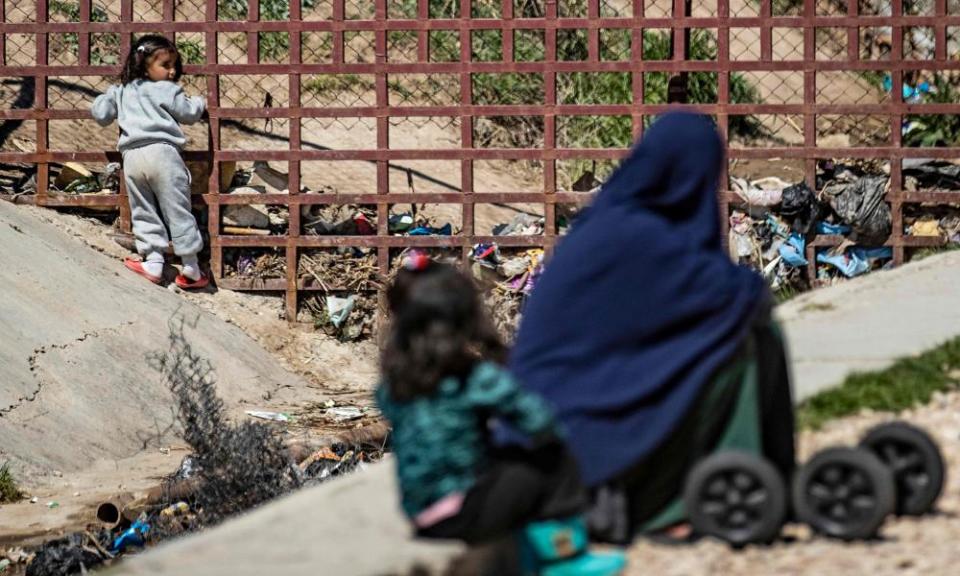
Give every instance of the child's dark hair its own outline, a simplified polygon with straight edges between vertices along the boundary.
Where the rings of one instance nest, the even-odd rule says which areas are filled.
[[[506,348],[482,308],[478,291],[472,280],[452,266],[429,261],[421,254],[419,262],[402,268],[386,294],[391,318],[389,335],[381,356],[381,369],[393,399],[402,402],[434,393],[442,380],[448,377],[467,378],[478,360],[485,359],[503,363],[506,358]]]
[[[121,83],[125,85],[147,76],[147,68],[151,58],[160,51],[168,51],[174,56],[175,76],[173,81],[179,81],[183,73],[181,58],[175,43],[163,36],[150,34],[143,36],[133,43],[121,73]]]

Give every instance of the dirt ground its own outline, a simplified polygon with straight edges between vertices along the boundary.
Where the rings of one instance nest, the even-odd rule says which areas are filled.
[[[935,514],[921,518],[890,519],[884,526],[879,539],[871,542],[843,543],[813,536],[808,528],[798,525],[787,526],[783,540],[771,546],[754,546],[738,552],[716,541],[702,541],[689,546],[675,547],[639,542],[629,549],[630,568],[627,575],[655,574],[659,576],[700,575],[778,575],[847,574],[944,576],[957,573],[960,551],[955,542],[960,531],[960,475],[956,472],[960,461],[960,391],[937,396],[931,404],[897,415],[902,419],[922,427],[935,437],[943,451],[948,470],[945,488]],[[798,442],[800,460],[805,461],[818,450],[835,445],[853,445],[872,426],[893,419],[890,414],[864,414],[832,422],[819,431],[801,432]]]

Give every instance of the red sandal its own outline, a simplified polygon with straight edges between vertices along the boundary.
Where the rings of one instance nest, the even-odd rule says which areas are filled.
[[[199,289],[204,288],[209,285],[209,277],[205,274],[201,274],[200,278],[196,280],[192,280],[182,274],[179,274],[175,279],[175,283],[179,288],[187,290],[192,289]]]
[[[153,275],[149,273],[143,268],[143,264],[141,261],[128,258],[123,261],[126,268],[143,277],[155,284],[160,284],[162,280],[162,275]]]

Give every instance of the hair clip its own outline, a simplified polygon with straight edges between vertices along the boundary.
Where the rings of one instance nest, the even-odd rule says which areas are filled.
[[[145,45],[141,45],[137,47],[136,50],[139,53],[146,53],[146,47]]]
[[[430,265],[431,261],[426,253],[418,250],[412,250],[404,257],[402,265],[407,271],[419,272],[425,270]]]

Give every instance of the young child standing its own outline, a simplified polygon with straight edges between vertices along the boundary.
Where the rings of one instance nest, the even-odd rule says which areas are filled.
[[[525,573],[559,576],[618,575],[626,562],[620,553],[588,553],[586,528],[581,513],[587,500],[574,463],[562,444],[551,413],[539,398],[522,391],[501,365],[506,350],[483,312],[474,282],[454,268],[430,261],[423,253],[409,255],[387,295],[392,321],[381,362],[383,382],[375,393],[380,407],[393,426],[393,440],[403,508],[421,537],[460,539],[473,544],[519,532]],[[498,419],[525,433],[533,441],[530,449],[495,449],[490,442],[490,423]]]
[[[118,147],[123,157],[123,167],[130,206],[133,232],[142,261],[127,259],[124,266],[155,283],[161,283],[166,248],[171,242],[184,267],[174,282],[181,288],[202,288],[208,284],[208,278],[200,271],[197,256],[204,244],[191,209],[191,175],[179,153],[186,141],[179,124],[193,124],[199,121],[207,106],[203,97],[188,97],[177,83],[182,75],[182,64],[175,44],[163,36],[147,35],[137,40],[132,46],[121,75],[121,85],[113,85],[93,102],[92,116],[102,127],[118,120],[121,132]]]

